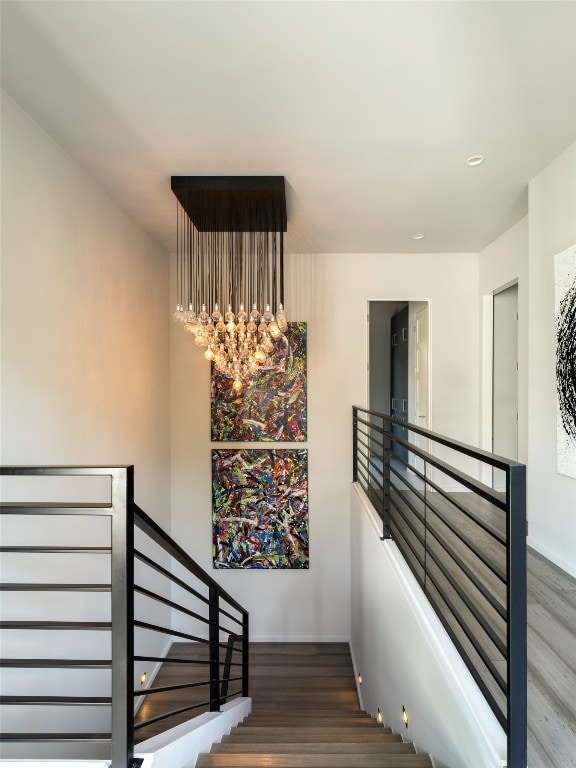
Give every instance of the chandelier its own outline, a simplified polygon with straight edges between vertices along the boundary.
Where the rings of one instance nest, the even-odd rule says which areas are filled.
[[[173,177],[170,184],[177,199],[177,305],[173,318],[191,335],[218,372],[230,378],[235,392],[240,393],[245,385],[273,355],[276,342],[288,328],[283,305],[283,234],[286,230],[286,210],[284,177]]]

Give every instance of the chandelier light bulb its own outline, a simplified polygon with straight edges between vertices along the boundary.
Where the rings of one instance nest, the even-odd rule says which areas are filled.
[[[210,361],[214,360],[215,356],[213,349],[209,346],[204,353],[204,357],[209,361]]]
[[[234,379],[232,386],[233,390],[234,389],[235,393],[239,394],[242,390],[243,386],[241,380],[237,379]]]
[[[272,319],[268,326],[268,330],[271,336],[276,339],[281,335],[281,331],[276,321],[272,315]]]

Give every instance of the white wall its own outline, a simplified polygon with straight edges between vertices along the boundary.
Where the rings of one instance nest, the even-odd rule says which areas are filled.
[[[576,575],[576,479],[558,474],[556,467],[556,421],[554,256],[576,242],[576,144],[575,142],[529,184],[529,297],[528,402],[529,419],[528,456],[529,542],[543,554],[569,572]]]
[[[367,381],[367,300],[395,300],[406,296],[430,300],[431,334],[432,428],[461,440],[478,443],[478,360],[476,342],[478,335],[478,256],[473,254],[328,254],[286,256],[286,303],[289,319],[308,321],[308,442],[302,446],[309,449],[310,571],[219,571],[218,578],[225,588],[251,611],[252,639],[327,640],[349,640],[350,624],[349,484],[352,476],[351,405],[366,405]],[[202,566],[211,570],[211,528],[209,367],[189,336],[173,323],[172,340],[172,530],[174,538],[189,550]]]
[[[105,193],[85,171],[7,95],[2,94],[2,327],[1,460],[3,464],[135,464],[135,501],[167,528],[170,520],[169,261],[167,256]],[[93,596],[4,593],[3,619],[34,618],[33,612],[42,608],[46,618],[106,620],[109,614],[106,594]],[[27,649],[32,657],[110,657],[107,633],[87,633],[79,644],[78,634],[11,632],[3,637],[3,654],[16,657]],[[92,522],[75,518],[43,520],[28,518],[21,523],[5,518],[4,544],[17,544],[19,537],[37,544],[88,544],[82,538],[85,533],[93,544],[105,544],[106,531],[91,531]],[[71,566],[57,574],[50,556],[28,556],[30,560],[3,558],[4,581],[75,581],[110,581],[104,556],[69,556],[82,562],[71,578]],[[71,672],[67,677],[42,674],[47,693],[81,691],[91,673],[92,695],[106,695],[110,672]],[[5,693],[40,692],[37,674],[7,669]],[[49,714],[46,707],[41,711],[25,710],[25,722],[33,731]],[[20,731],[14,706],[4,727]],[[36,493],[29,482],[19,487],[25,498]],[[94,719],[90,725],[101,728],[95,714],[83,709],[82,716]],[[167,644],[164,637],[152,643],[158,653]],[[100,489],[90,488],[89,496]]]
[[[527,463],[528,451],[528,240],[528,215],[486,247],[480,254],[479,267],[480,354],[481,368],[480,427],[481,431],[480,444],[483,449],[492,452],[493,326],[493,293],[516,280],[518,284],[518,462]],[[492,485],[492,471],[486,465],[483,469],[483,481]],[[501,477],[497,476],[497,482],[501,481]]]
[[[351,645],[356,676],[362,674],[362,684],[359,690],[362,706],[374,717],[380,708],[385,723],[406,740],[413,741],[419,751],[430,752],[437,768],[500,768],[506,753],[506,737],[394,543],[380,540],[381,524],[363,494],[355,485],[351,487],[351,548],[355,566],[352,577],[352,624]],[[403,705],[408,713],[408,729],[401,717]]]

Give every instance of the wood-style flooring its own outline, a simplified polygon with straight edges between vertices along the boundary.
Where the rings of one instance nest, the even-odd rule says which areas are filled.
[[[532,550],[528,552],[528,768],[576,768],[576,581]],[[276,644],[251,644],[251,688],[254,715],[291,706],[298,709],[305,693],[309,708],[358,710],[355,686],[345,653],[332,653],[330,644],[311,644],[316,649],[307,657],[295,652],[304,650],[304,646]],[[161,712],[207,700],[206,687],[199,687],[176,692],[169,692],[146,697],[136,720],[152,717]],[[154,687],[182,683],[184,673],[191,682],[207,679],[207,667],[193,664],[185,674],[181,665],[166,663],[154,682]],[[203,707],[135,732],[138,742],[207,709]],[[197,644],[178,643],[174,645],[170,655],[199,659],[207,650]],[[300,671],[296,676],[293,664],[296,658]],[[325,687],[318,684],[323,680],[328,681]],[[231,682],[230,692],[237,690]]]
[[[576,580],[532,550],[528,550],[528,768],[576,768]]]
[[[349,648],[346,643],[256,643],[251,645],[251,693],[253,701],[252,714],[247,718],[207,754],[198,756],[197,768],[367,768],[432,768],[429,756],[415,753],[414,747],[361,711],[359,707]]]

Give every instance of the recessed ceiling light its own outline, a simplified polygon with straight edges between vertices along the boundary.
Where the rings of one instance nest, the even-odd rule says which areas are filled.
[[[483,163],[485,159],[484,156],[480,155],[470,156],[466,161],[466,164],[471,167],[474,167],[479,165]]]
[[[418,240],[420,240],[424,238],[426,236],[422,233],[412,234],[413,239]]]

